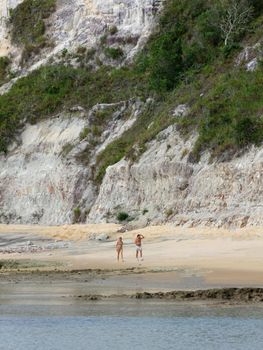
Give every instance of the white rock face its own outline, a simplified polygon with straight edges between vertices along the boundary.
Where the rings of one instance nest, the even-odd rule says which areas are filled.
[[[68,143],[74,143],[84,126],[84,120],[74,118],[64,119],[58,118],[51,121],[45,121],[35,125],[28,125],[21,136],[22,143],[6,157],[2,156],[0,160],[0,221],[5,222],[45,223],[60,224],[67,222],[71,222],[72,212],[73,198],[72,194],[77,183],[84,171],[82,167],[72,164],[61,157],[61,153],[64,146]]]
[[[92,45],[99,39],[98,36],[104,32],[105,28],[116,25],[119,31],[125,35],[144,35],[149,29],[153,21],[154,12],[153,7],[154,0],[64,0],[57,0],[57,10],[52,19],[52,29],[51,27],[52,36],[58,45],[70,47],[85,44]]]
[[[93,149],[92,153],[87,155],[88,160],[85,165],[78,160],[78,156],[89,143],[88,138],[81,140],[80,135],[84,128],[90,128],[94,111],[101,109],[113,108],[114,104],[107,104],[96,105],[88,112],[79,107],[74,108],[69,115],[64,114],[41,122],[35,125],[27,125],[21,135],[19,144],[11,146],[7,156],[0,156],[0,222],[9,223],[26,223],[55,224],[72,223],[74,208],[80,208],[83,216],[89,210],[96,199],[97,189],[92,179],[92,168],[96,162],[96,157],[105,147],[133,125],[143,105],[138,100],[116,104],[118,108],[114,113],[105,131],[98,140],[98,145]],[[130,118],[121,118],[123,114],[130,110]]]
[[[154,21],[154,15],[158,6],[161,1],[151,0],[57,0],[57,10],[51,17],[47,24],[47,35],[54,44],[53,48],[49,53],[45,52],[43,56],[38,56],[38,62],[35,62],[31,70],[37,68],[40,64],[44,64],[51,57],[64,49],[73,50],[80,46],[92,47],[97,43],[102,35],[112,26],[118,27],[118,35],[125,37],[133,36],[137,36],[139,40],[136,45],[139,47],[141,42],[149,35],[151,27]],[[0,4],[0,17],[1,21],[0,34],[0,55],[2,56],[13,52],[17,57],[17,49],[12,47],[8,33],[8,29],[5,24],[9,16],[10,8],[14,8],[24,0],[2,0]],[[130,47],[130,57],[136,52],[136,47]]]
[[[148,210],[146,217],[150,218],[153,223],[160,223],[169,220],[181,225],[193,226],[198,225],[237,227],[248,225],[263,225],[263,147],[259,150],[253,149],[242,157],[229,162],[209,164],[205,159],[198,164],[193,165],[187,162],[186,153],[192,148],[193,140],[185,142],[181,139],[173,127],[169,127],[166,131],[160,134],[137,164],[130,165],[128,161],[124,160],[108,168],[97,199],[89,215],[89,221],[96,222],[105,221],[111,212],[112,217],[116,217],[116,213],[124,211],[135,217],[141,216],[144,209]]]

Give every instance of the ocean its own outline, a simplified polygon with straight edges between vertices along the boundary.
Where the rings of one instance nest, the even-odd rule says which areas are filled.
[[[220,350],[251,349],[255,350],[263,348],[263,308],[259,306],[242,306],[187,304],[179,304],[166,301],[162,302],[127,300],[119,302],[104,301],[58,305],[0,305],[0,349],[7,350],[97,350],[120,349],[124,350],[133,349],[147,350],[172,349],[182,350],[186,349],[201,350],[211,349]]]

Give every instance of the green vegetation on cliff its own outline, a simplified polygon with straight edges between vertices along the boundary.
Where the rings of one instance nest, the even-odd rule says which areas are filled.
[[[13,42],[18,45],[22,45],[24,48],[23,57],[24,62],[33,54],[37,54],[40,48],[42,48],[47,45],[47,40],[45,36],[46,27],[45,20],[55,11],[56,5],[56,0],[25,0],[15,8],[15,9],[11,11],[10,22],[12,26],[11,33],[11,37]]]
[[[202,0],[167,0],[162,15],[160,18],[158,29],[153,33],[151,37],[139,58],[138,63],[140,67],[148,76],[150,88],[157,91],[165,91],[174,89],[180,82],[188,77],[189,73],[198,72],[205,66],[213,63],[216,58],[220,57],[224,60],[229,55],[236,49],[240,47],[241,41],[245,34],[253,31],[255,25],[255,21],[260,15],[263,10],[263,3],[258,0],[216,0],[212,1]],[[229,29],[225,22],[226,18],[230,20]],[[239,15],[241,16],[239,21],[231,18]],[[229,11],[233,11],[232,17],[229,18]],[[242,18],[241,12],[247,13]]]
[[[90,108],[98,103],[117,102],[121,100],[126,100],[136,95],[143,96],[145,92],[143,88],[144,81],[134,73],[127,69],[111,69],[103,67],[95,72],[88,69],[75,69],[69,66],[57,65],[41,67],[26,77],[18,80],[7,94],[0,96],[0,152],[6,152],[8,147],[25,122],[35,123],[39,121],[43,118],[47,118],[75,105],[82,105],[83,107]]]
[[[193,159],[198,160],[201,153],[207,149],[210,149],[212,157],[221,157],[221,159],[227,159],[237,153],[243,148],[252,144],[259,145],[263,142],[263,93],[262,89],[263,79],[263,66],[262,65],[254,72],[250,72],[237,68],[228,73],[220,74],[217,78],[212,88],[205,94],[203,98],[199,98],[193,106],[193,110],[190,118],[196,121],[199,132],[199,137],[193,151]]]
[[[145,100],[149,97],[153,97],[155,102],[149,103],[148,107],[131,128],[117,140],[108,145],[104,151],[98,156],[96,176],[97,181],[101,181],[108,166],[115,163],[125,156],[135,160],[145,149],[146,143],[156,137],[158,133],[172,123],[177,123],[182,133],[186,135],[194,129],[198,130],[199,136],[191,156],[192,161],[197,161],[203,151],[210,150],[212,157],[229,157],[251,144],[260,145],[263,140],[263,123],[262,119],[263,101],[263,93],[261,88],[263,80],[263,66],[259,64],[256,72],[247,72],[244,68],[236,66],[235,61],[236,56],[247,42],[255,43],[262,36],[263,4],[258,0],[243,0],[236,2],[247,14],[238,25],[234,31],[230,31],[224,21],[227,12],[237,0],[167,0],[157,28],[132,66],[115,69],[102,66],[96,71],[86,68],[75,68],[58,65],[43,67],[18,81],[6,95],[0,97],[0,151],[6,152],[7,148],[26,121],[34,123],[43,118],[49,117],[75,105],[81,105],[87,109],[98,103],[110,103],[137,97]],[[25,46],[30,45],[37,46],[42,43],[44,32],[41,23],[53,11],[54,1],[46,0],[41,2],[42,9],[35,23],[40,23],[32,29],[31,18],[22,29],[22,7],[12,14],[13,30],[19,31],[12,38],[18,38]],[[191,108],[191,114],[181,119],[173,117],[171,111],[179,103],[187,103]],[[30,4],[41,6],[39,1],[27,0],[22,3],[31,11]],[[119,58],[120,52],[108,52],[109,56]]]

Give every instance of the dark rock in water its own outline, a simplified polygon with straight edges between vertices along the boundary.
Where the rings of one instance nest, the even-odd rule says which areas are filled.
[[[89,301],[96,301],[101,300],[102,297],[98,295],[94,295],[90,294],[92,295],[78,295],[77,298],[81,298],[82,300]]]
[[[220,289],[213,289],[190,291],[181,291],[159,292],[155,293],[145,292],[139,292],[132,295],[114,295],[108,296],[91,294],[85,295],[79,295],[75,297],[87,301],[95,301],[105,299],[126,298],[146,300],[149,299],[169,300],[169,301],[173,300],[178,302],[183,301],[183,302],[190,301],[188,302],[197,301],[211,301],[235,303],[259,303],[263,302],[263,288],[224,288]]]
[[[136,293],[135,298],[138,299],[149,299],[153,298],[153,294],[152,293],[144,292],[142,293]]]
[[[151,293],[145,292],[141,293],[137,293],[131,298],[140,299],[156,299],[179,300],[211,300],[245,302],[263,302],[263,288],[223,288],[221,289],[214,289],[191,291],[175,291],[164,293],[160,292],[156,293]]]

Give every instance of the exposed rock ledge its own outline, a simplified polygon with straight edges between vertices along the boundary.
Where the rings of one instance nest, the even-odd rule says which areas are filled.
[[[178,301],[211,301],[235,303],[259,303],[263,302],[263,288],[221,288],[217,289],[213,289],[190,291],[179,291],[163,292],[151,293],[145,292],[137,293],[133,295],[117,295],[107,296],[88,294],[90,295],[80,295],[76,297],[76,298],[88,301],[95,301],[103,299],[125,298],[140,299],[156,299]]]

